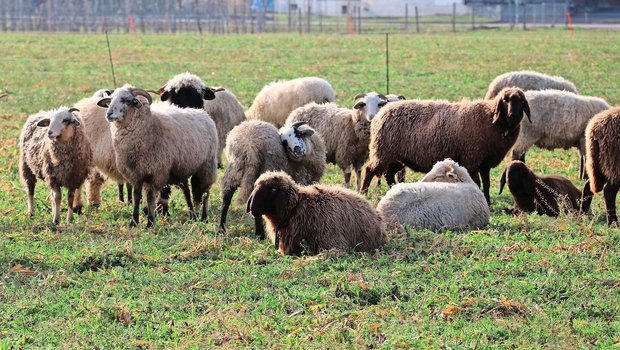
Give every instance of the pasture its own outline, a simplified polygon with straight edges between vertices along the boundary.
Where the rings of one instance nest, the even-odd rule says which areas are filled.
[[[508,190],[498,196],[500,174],[507,161],[491,172],[492,218],[487,229],[463,232],[389,229],[389,244],[375,255],[326,251],[318,256],[282,257],[268,243],[253,237],[253,219],[236,206],[229,213],[227,234],[216,232],[221,204],[219,183],[212,189],[208,222],[189,221],[181,193],[174,189],[170,218],[158,217],[155,229],[129,228],[130,206],[117,202],[115,183],[107,182],[102,206],[77,217],[72,225],[53,226],[47,188],[39,181],[36,194],[37,211],[34,219],[27,218],[26,194],[18,176],[18,134],[28,114],[73,103],[100,88],[113,88],[105,36],[88,34],[1,34],[0,38],[0,91],[11,95],[0,101],[0,316],[0,348],[202,348],[216,346],[254,348],[371,348],[607,348],[620,343],[620,230],[606,227],[602,195],[595,196],[591,217],[512,216],[504,211],[513,205]],[[176,74],[187,70],[202,77],[208,85],[222,85],[233,91],[247,109],[262,86],[272,80],[314,75],[327,79],[334,86],[339,104],[351,106],[354,94],[373,90],[385,93],[385,37],[381,35],[344,36],[254,35],[205,36],[193,35],[114,35],[109,36],[118,86],[126,82],[155,90]],[[566,30],[499,31],[390,36],[390,92],[412,97],[455,100],[484,97],[488,83],[497,75],[510,70],[530,69],[562,76],[574,82],[582,94],[604,97],[611,105],[620,105],[620,36],[617,31],[577,30],[573,38]],[[562,174],[582,189],[583,181],[578,180],[579,155],[575,149],[550,152],[534,148],[528,155],[528,163],[537,174]],[[341,171],[331,164],[323,182],[330,184],[342,183]],[[375,205],[388,188],[384,181],[381,187],[371,186],[368,197]],[[408,172],[407,181],[418,180],[423,174]]]

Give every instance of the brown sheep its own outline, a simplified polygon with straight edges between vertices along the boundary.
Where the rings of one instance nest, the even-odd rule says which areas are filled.
[[[523,92],[517,88],[506,88],[493,100],[466,101],[451,103],[444,101],[424,100],[414,100],[390,103],[380,111],[371,123],[370,159],[367,166],[362,188],[362,192],[366,192],[372,178],[385,172],[392,163],[402,163],[416,171],[429,172],[436,162],[449,157],[466,168],[476,184],[480,185],[480,174],[486,199],[489,204],[490,169],[498,165],[515,142],[519,134],[521,121],[525,113],[530,119],[530,112],[528,103]]]
[[[513,160],[507,167],[501,179],[500,186],[500,195],[502,192],[505,184],[508,183],[508,187],[515,201],[515,210],[530,213],[535,211],[540,215],[546,215],[554,217],[558,216],[560,212],[560,206],[558,202],[563,202],[562,207],[566,213],[570,213],[574,214],[578,212],[581,195],[581,191],[573,185],[571,181],[565,177],[553,175],[549,176],[538,176],[531,171],[522,161],[517,160]]]
[[[585,184],[583,192],[582,212],[588,212],[593,194],[604,191],[605,205],[607,216],[607,224],[610,225],[617,221],[615,200],[620,186],[620,107],[615,107],[595,115],[589,122],[585,132],[586,140],[586,171],[589,179]]]
[[[300,255],[304,250],[309,254],[316,254],[323,250],[335,248],[343,250],[370,251],[381,248],[388,241],[381,218],[367,200],[353,191],[339,187],[322,185],[301,186],[295,183],[290,176],[283,172],[267,172],[259,177],[248,202],[247,210],[255,217],[262,216],[266,219],[268,238],[283,255]]]

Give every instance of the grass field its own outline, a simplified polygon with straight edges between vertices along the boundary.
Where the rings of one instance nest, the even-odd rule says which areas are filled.
[[[0,35],[0,92],[7,91],[12,95],[0,101],[0,261],[0,348],[200,348],[216,346],[258,348],[607,348],[620,345],[620,230],[606,227],[601,195],[594,198],[592,216],[550,218],[534,215],[513,217],[503,211],[512,205],[510,194],[497,195],[501,166],[492,170],[492,220],[487,229],[457,233],[389,229],[390,243],[376,255],[327,252],[314,257],[282,257],[266,242],[253,237],[253,220],[238,207],[229,212],[229,233],[220,235],[216,230],[221,202],[219,184],[212,190],[209,223],[189,221],[179,191],[174,192],[170,218],[158,218],[155,229],[129,229],[130,207],[117,203],[114,184],[108,183],[101,208],[78,217],[73,225],[51,226],[50,204],[45,186],[39,182],[36,197],[38,209],[35,219],[27,219],[26,195],[18,178],[18,131],[29,113],[72,103],[100,88],[113,87],[104,35],[5,34]],[[246,108],[263,85],[272,80],[314,75],[329,79],[337,92],[338,102],[348,106],[356,93],[372,90],[385,92],[384,36],[303,36],[291,35],[217,36],[180,35],[144,36],[112,35],[110,39],[118,86],[126,82],[146,88],[158,88],[174,74],[187,70],[201,76],[208,84],[225,86],[236,93]],[[483,97],[491,78],[508,70],[531,69],[562,75],[576,83],[581,93],[604,97],[612,104],[620,104],[620,34],[613,31],[577,31],[573,38],[564,30],[540,31],[487,31],[390,37],[390,92],[412,97],[456,100]],[[577,150],[548,152],[535,149],[528,156],[528,162],[537,174],[565,174],[579,187]],[[323,181],[334,185],[342,182],[342,174],[331,165]],[[368,198],[375,204],[388,188],[372,187]],[[418,180],[422,174],[408,174],[408,181]]]

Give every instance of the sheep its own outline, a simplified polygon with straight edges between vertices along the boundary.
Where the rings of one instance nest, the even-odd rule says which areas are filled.
[[[213,88],[207,87],[201,79],[197,76],[188,72],[176,75],[157,91],[162,100],[183,108],[204,108],[214,121],[218,132],[218,168],[222,168],[222,161],[221,157],[225,144],[226,138],[231,129],[245,120],[245,115],[244,110],[240,103],[234,94],[224,88]]]
[[[266,218],[268,238],[282,255],[299,255],[304,251],[308,254],[314,255],[323,250],[336,249],[347,251],[362,251],[369,252],[383,247],[387,243],[387,238],[382,220],[367,200],[353,191],[339,187],[317,184],[309,186],[301,186],[294,182],[290,175],[281,172],[267,172],[259,177],[250,196],[246,211],[257,217]]]
[[[513,160],[508,165],[500,181],[500,195],[502,192],[505,184],[508,183],[508,187],[515,201],[515,210],[518,212],[532,212],[536,211],[539,215],[545,215],[556,217],[560,214],[560,201],[565,213],[569,213],[576,214],[579,210],[579,204],[582,194],[580,190],[572,184],[570,180],[564,177],[555,175],[547,176],[538,176],[531,171],[522,161],[517,160]]]
[[[402,95],[390,94],[385,95],[385,96],[388,102],[397,102],[402,100],[406,100],[406,98]]]
[[[613,107],[594,116],[589,122],[586,128],[585,134],[586,140],[586,171],[588,176],[588,180],[584,187],[581,208],[581,212],[588,213],[593,195],[603,190],[607,215],[607,224],[611,226],[613,223],[617,223],[616,206],[615,202],[616,196],[620,187],[620,158],[618,150],[620,150],[620,107]]]
[[[273,82],[262,89],[256,97],[246,114],[248,120],[258,119],[272,123],[278,128],[282,127],[285,123],[286,119],[295,108],[303,106],[310,102],[323,103],[335,102],[335,94],[331,86],[326,80],[315,77],[304,77],[286,81],[281,81]]]
[[[245,203],[254,186],[255,181],[265,172],[281,170],[290,174],[300,184],[307,185],[319,182],[325,170],[326,156],[325,144],[320,136],[304,122],[298,122],[285,126],[279,130],[269,123],[263,121],[251,120],[242,123],[234,128],[227,137],[225,152],[228,161],[228,165],[222,179],[222,209],[220,219],[220,230],[224,232],[227,213],[235,192],[240,186],[240,192],[237,198],[237,203]],[[255,217],[256,235],[263,239],[264,235],[263,221],[260,217]]]
[[[78,110],[74,108],[60,107],[58,109],[40,112],[29,117],[24,125],[20,135],[19,144],[20,151],[19,164],[20,179],[26,187],[28,196],[28,216],[33,217],[35,212],[34,193],[37,179],[44,181],[52,193],[53,223],[57,225],[60,221],[61,187],[68,188],[68,208],[66,220],[71,224],[73,217],[73,210],[75,195],[86,179],[90,171],[92,162],[92,151],[77,114]]]
[[[335,103],[323,104],[310,103],[292,111],[285,123],[290,124],[300,121],[306,121],[324,140],[327,152],[326,161],[337,165],[342,171],[344,175],[344,183],[346,188],[350,187],[351,168],[355,169],[357,189],[359,192],[361,181],[361,169],[368,157],[368,147],[370,135],[370,123],[376,114],[387,102],[386,96],[372,92],[355,96],[353,109],[339,108]]]
[[[147,227],[154,226],[154,207],[156,196],[166,184],[183,184],[191,176],[191,188],[195,207],[202,205],[201,220],[207,220],[209,190],[217,177],[217,132],[213,121],[204,110],[190,108],[184,109],[165,103],[152,104],[152,98],[146,91],[127,84],[115,90],[111,97],[101,99],[97,105],[107,108],[106,118],[111,124],[110,130],[116,155],[117,168],[122,175],[133,187],[134,205],[131,226],[136,226],[139,222],[139,207],[142,195],[142,189],[146,186],[147,196]],[[184,190],[186,201],[190,202],[189,190],[185,185]],[[193,218],[193,208],[190,206],[190,214]]]
[[[495,98],[500,91],[508,87],[516,87],[522,89],[523,91],[551,89],[560,90],[564,90],[578,94],[578,90],[573,83],[559,76],[551,76],[541,73],[533,71],[512,71],[497,76],[489,85],[485,98],[487,100]]]
[[[468,173],[467,169],[450,159],[447,159],[436,163],[429,173],[418,183],[401,183],[392,187],[380,201],[377,206],[377,210],[385,221],[418,228],[424,228],[433,230],[446,229],[479,228],[486,226],[490,218],[490,211],[483,194]]]
[[[489,204],[490,169],[498,165],[517,139],[524,113],[530,119],[530,110],[523,91],[517,88],[506,88],[493,100],[467,101],[451,103],[445,101],[415,100],[390,103],[381,110],[371,123],[371,134],[369,156],[362,188],[362,192],[367,192],[371,179],[377,175],[382,174],[392,163],[402,163],[416,171],[428,171],[440,159],[451,158],[466,168],[476,184],[480,184],[480,173],[485,197]]]
[[[585,174],[584,169],[585,147],[585,129],[588,122],[594,115],[611,107],[605,100],[595,97],[577,95],[571,92],[556,90],[543,90],[539,91],[526,91],[525,96],[531,109],[533,124],[523,123],[521,131],[512,151],[512,160],[519,159],[525,162],[525,154],[532,145],[548,149],[562,148],[567,149],[573,147],[578,148],[580,155],[580,180]]]

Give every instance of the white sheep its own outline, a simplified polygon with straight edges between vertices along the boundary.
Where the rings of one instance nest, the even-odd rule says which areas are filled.
[[[331,85],[326,80],[315,77],[304,77],[286,81],[280,81],[274,82],[264,87],[255,98],[252,104],[246,113],[247,119],[251,120],[256,119],[269,122],[280,128],[285,124],[285,120],[294,109],[305,105],[311,102],[322,103],[335,102],[335,94]]]
[[[133,185],[134,206],[131,225],[136,226],[139,221],[139,209],[143,186],[147,189],[147,202],[148,228],[154,224],[154,208],[156,196],[166,184],[181,184],[191,177],[191,186],[195,207],[202,206],[201,217],[205,221],[207,216],[209,191],[217,176],[217,132],[213,121],[204,110],[189,108],[184,109],[165,103],[152,104],[151,96],[144,90],[127,84],[115,90],[111,97],[100,100],[98,105],[108,108],[106,118],[111,124],[111,132],[116,158],[117,168],[124,178]],[[187,201],[189,196],[189,192],[185,186],[184,193]],[[190,215],[193,215],[193,208],[190,208]]]
[[[497,76],[490,84],[487,92],[485,96],[485,100],[493,99],[503,88],[516,87],[524,91],[549,89],[564,90],[577,94],[578,90],[573,83],[559,76],[551,76],[541,73],[533,71],[512,71]]]
[[[512,152],[512,159],[525,161],[525,154],[532,145],[551,150],[558,148],[567,149],[575,146],[579,151],[581,160],[580,169],[580,178],[584,177],[585,141],[585,130],[589,120],[596,114],[609,108],[609,104],[603,99],[596,97],[577,95],[571,92],[558,90],[543,90],[539,91],[526,91],[525,95],[530,107],[532,123],[522,123],[521,130]]]
[[[483,193],[470,177],[467,170],[449,159],[437,163],[425,177],[423,181],[451,181],[449,182],[431,182],[401,183],[392,187],[378,203],[377,210],[385,221],[418,228],[424,228],[434,230],[444,229],[479,228],[487,225],[490,218],[490,211]]]
[[[75,196],[86,179],[91,169],[92,155],[90,146],[77,115],[78,109],[61,107],[54,110],[38,113],[29,117],[21,131],[19,143],[20,153],[19,164],[20,178],[27,188],[28,200],[28,210],[30,217],[34,216],[35,209],[34,200],[34,193],[37,179],[43,180],[51,191],[52,195],[53,223],[58,224],[60,220],[61,186],[68,189],[68,200],[67,223],[72,221]]]
[[[360,191],[361,177],[361,168],[368,158],[368,147],[370,136],[370,122],[378,112],[387,102],[386,97],[375,92],[355,95],[353,109],[342,108],[333,103],[325,104],[310,103],[293,111],[286,120],[287,125],[295,122],[304,121],[318,133],[324,140],[327,152],[326,161],[336,165],[343,171],[345,187],[349,189],[352,167],[355,171],[356,177],[357,190]]]

